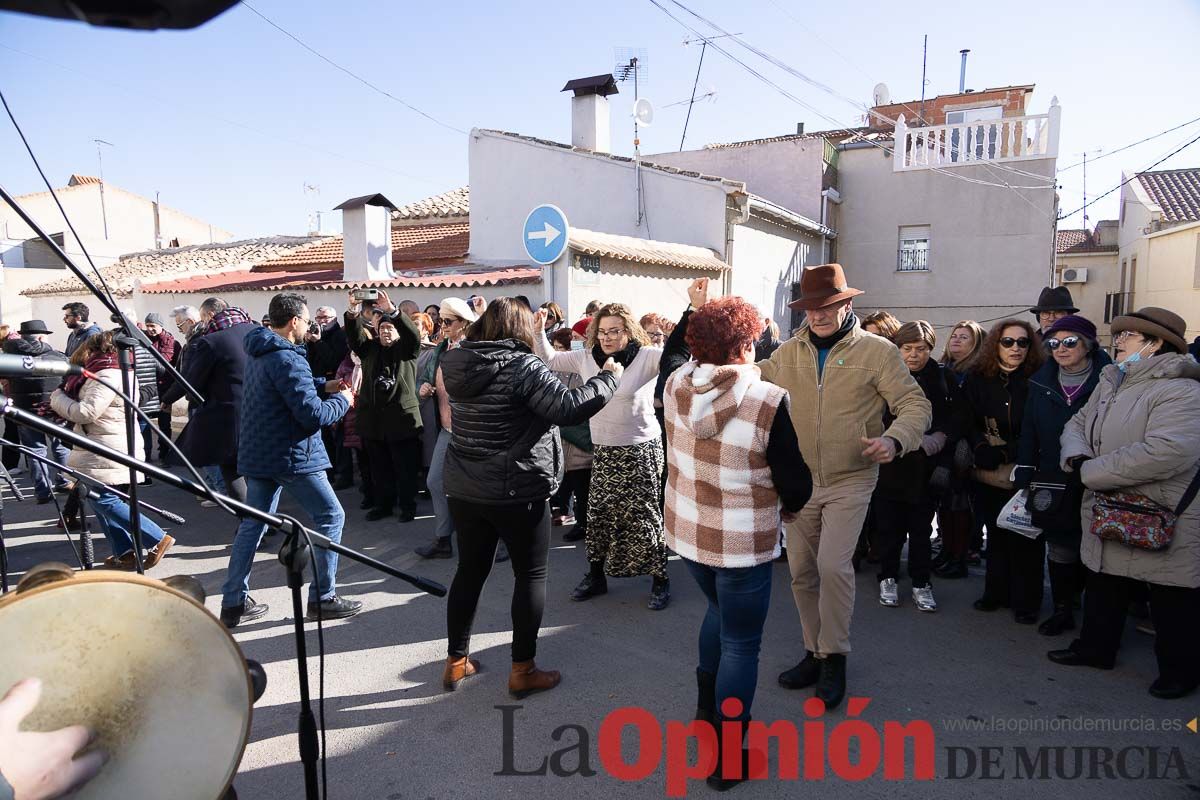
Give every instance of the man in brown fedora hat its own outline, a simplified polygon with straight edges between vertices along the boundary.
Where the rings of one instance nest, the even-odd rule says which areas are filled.
[[[778,676],[781,685],[795,690],[816,684],[816,693],[830,709],[840,703],[845,693],[845,667],[855,586],[852,557],[878,475],[878,465],[919,448],[931,419],[931,406],[892,343],[862,329],[852,309],[852,298],[863,293],[848,286],[840,264],[828,264],[802,270],[800,299],[789,305],[806,311],[806,323],[767,360],[758,362],[763,378],[789,390],[791,415],[804,459],[812,471],[814,486],[811,500],[785,530],[792,589],[802,624],[806,655],[798,665]],[[896,418],[885,430],[883,423],[885,410]]]

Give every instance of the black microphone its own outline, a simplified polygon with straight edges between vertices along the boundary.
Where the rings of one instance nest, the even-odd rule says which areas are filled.
[[[257,702],[262,696],[265,691],[267,684],[267,676],[264,668],[260,662],[250,659],[246,659],[247,668],[251,679],[253,696],[253,702]]]
[[[83,368],[66,361],[54,360],[48,360],[34,357],[9,354],[0,354],[0,377],[12,378],[17,377],[57,377],[83,374]]]

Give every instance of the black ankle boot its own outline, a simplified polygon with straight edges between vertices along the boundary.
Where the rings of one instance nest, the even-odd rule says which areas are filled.
[[[846,654],[828,654],[822,659],[818,659],[820,666],[820,670],[814,695],[824,701],[827,711],[836,708],[842,701],[845,695],[846,687]]]
[[[716,675],[697,668],[696,672],[697,688],[697,705],[695,720],[707,722],[716,725]]]
[[[811,651],[806,651],[805,657],[794,667],[781,673],[778,677],[778,682],[784,689],[802,689],[813,685],[817,682],[820,671],[820,663]]]
[[[1075,628],[1075,622],[1070,605],[1061,605],[1055,604],[1054,613],[1039,625],[1038,630],[1039,634],[1047,636],[1055,636]]]
[[[711,775],[707,777],[706,782],[709,787],[716,791],[726,791],[736,786],[749,778],[751,771],[750,751],[744,747],[740,748],[741,766],[740,777],[724,777],[725,767],[724,751],[725,745],[724,722],[728,721],[717,713],[714,723],[717,734],[717,758],[716,765]],[[740,735],[738,737],[739,744],[743,741],[751,719],[748,717],[739,724]]]

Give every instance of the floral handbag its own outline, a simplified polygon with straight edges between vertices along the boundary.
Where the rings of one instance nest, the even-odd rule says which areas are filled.
[[[1191,503],[1200,488],[1200,471],[1198,471],[1184,493],[1177,507],[1173,511],[1158,504],[1139,494],[1121,491],[1099,492],[1095,494],[1091,533],[1103,540],[1116,541],[1133,548],[1150,551],[1159,551],[1167,549],[1173,540],[1177,520]]]

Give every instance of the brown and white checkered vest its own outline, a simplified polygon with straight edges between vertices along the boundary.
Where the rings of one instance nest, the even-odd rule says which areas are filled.
[[[779,554],[779,499],[766,457],[770,428],[787,391],[761,380],[758,368],[752,365],[719,366],[702,386],[693,385],[696,369],[713,370],[690,361],[670,376],[664,391],[664,411],[667,430],[669,474],[665,498],[665,523],[667,546],[685,558],[714,567],[750,567],[775,559]],[[697,407],[698,419],[690,419],[696,403],[710,405],[702,411]],[[738,383],[746,386],[740,403],[736,398]],[[709,403],[704,396],[712,392],[716,398]]]

